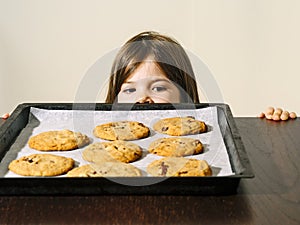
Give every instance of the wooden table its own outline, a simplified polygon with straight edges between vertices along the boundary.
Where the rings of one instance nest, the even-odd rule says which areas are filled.
[[[39,197],[27,196],[0,196],[0,224],[134,224],[244,224],[284,224],[300,224],[300,119],[292,120],[285,122],[276,122],[255,118],[235,118],[236,123],[250,159],[256,178],[241,180],[237,195],[223,196],[43,196]]]

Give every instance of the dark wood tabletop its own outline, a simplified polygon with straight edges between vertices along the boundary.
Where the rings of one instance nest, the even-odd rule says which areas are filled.
[[[300,119],[278,122],[255,118],[234,118],[252,165],[255,178],[241,180],[237,194],[224,196],[133,196],[52,196],[0,196],[0,224],[111,224],[232,224],[285,224],[300,224]]]

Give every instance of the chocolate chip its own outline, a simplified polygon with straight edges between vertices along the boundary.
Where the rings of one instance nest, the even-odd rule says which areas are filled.
[[[168,168],[169,166],[164,164],[164,162],[162,162],[161,165],[161,175],[166,175],[168,170]]]
[[[183,174],[187,174],[189,172],[187,171],[181,171],[177,174],[180,176]]]
[[[190,118],[195,119],[195,117],[193,116],[187,116],[187,118]]]
[[[197,145],[199,145],[201,142],[199,140],[195,140],[194,144]]]
[[[161,131],[162,129],[162,131],[166,131],[170,128],[168,127],[162,127]]]

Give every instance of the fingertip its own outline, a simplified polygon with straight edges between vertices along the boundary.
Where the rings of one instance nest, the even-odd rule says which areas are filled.
[[[7,113],[5,113],[2,117],[2,119],[6,120],[7,119],[9,118],[9,114]]]
[[[289,118],[289,112],[287,111],[283,111],[281,115],[280,114],[280,119],[284,121],[288,120]]]
[[[264,118],[265,117],[265,113],[261,112],[258,116],[260,118]]]
[[[297,117],[297,116],[295,112],[291,112],[290,111],[289,116],[291,119],[296,119]]]

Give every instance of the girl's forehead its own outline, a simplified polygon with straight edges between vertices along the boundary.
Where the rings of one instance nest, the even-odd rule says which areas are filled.
[[[161,77],[165,78],[167,77],[163,70],[158,66],[158,64],[153,61],[149,60],[145,60],[147,61],[142,62],[136,70],[134,70],[134,72],[130,74],[126,80],[126,82],[130,81],[131,82],[135,82],[135,81],[147,78],[156,77]]]

